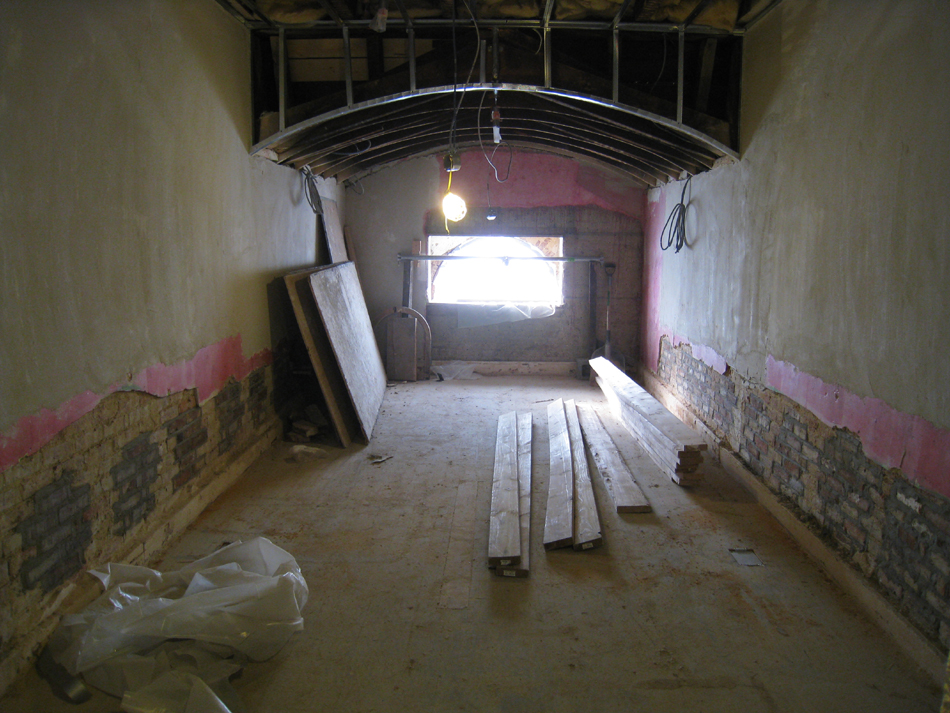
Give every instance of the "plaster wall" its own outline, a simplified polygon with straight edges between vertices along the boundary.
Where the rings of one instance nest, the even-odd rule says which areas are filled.
[[[950,208],[943,199],[950,191],[950,140],[945,129],[950,112],[950,95],[940,89],[950,83],[950,8],[934,2],[871,3],[788,0],[745,36],[741,161],[693,178],[687,225],[689,246],[678,254],[658,249],[660,227],[680,196],[681,182],[649,192],[646,242],[644,363],[655,370],[662,335],[689,342],[722,370],[727,364],[745,377],[791,396],[829,422],[861,433],[866,450],[887,466],[903,467],[923,485],[950,495],[946,458],[934,454],[945,444],[950,423],[950,303],[946,287],[950,279]]]
[[[569,159],[526,152],[514,153],[509,174],[506,152],[497,151],[495,161],[501,183],[479,150],[461,155],[462,168],[452,176],[452,190],[465,198],[470,214],[462,224],[448,224],[451,234],[488,234],[485,213],[489,203],[501,213],[496,225],[514,235],[565,235],[565,255],[600,255],[619,264],[611,317],[613,338],[633,357],[637,349],[644,191],[623,178]],[[371,174],[347,192],[346,222],[371,316],[375,319],[402,302],[403,269],[396,256],[413,251],[413,242],[424,239],[428,231],[445,233],[440,203],[449,179],[439,156],[404,161]],[[429,309],[433,331],[433,355],[435,359],[568,361],[589,355],[586,265],[569,265],[565,273],[567,305],[554,317],[480,328],[457,329],[454,308],[441,306]],[[424,281],[414,281],[413,308],[426,310]],[[605,279],[601,268],[598,282],[599,320],[603,320]],[[604,338],[602,322],[598,327],[599,338]]]
[[[295,172],[249,156],[251,117],[248,33],[211,2],[138,1],[134,2],[6,2],[0,5],[0,126],[7,147],[0,168],[0,353],[0,432],[12,439],[23,420],[59,408],[86,394],[84,404],[120,388],[139,388],[157,393],[193,386],[209,373],[240,378],[258,362],[267,361],[271,344],[266,285],[279,274],[314,261],[315,223]],[[189,374],[178,380],[161,377],[164,366]]]

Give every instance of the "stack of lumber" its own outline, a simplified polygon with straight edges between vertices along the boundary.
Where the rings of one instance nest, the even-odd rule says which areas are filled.
[[[590,404],[577,404],[577,410],[586,445],[605,484],[618,513],[643,513],[651,511],[651,506],[620,454],[613,440],[603,426],[600,417]]]
[[[530,565],[531,458],[532,417],[530,413],[518,414],[511,412],[499,417],[497,431],[489,529],[488,565],[498,576],[517,577],[528,577]]]
[[[587,550],[601,545],[603,540],[576,407],[573,399],[565,402],[560,398],[548,405],[550,464],[549,487],[543,543],[546,550],[570,546],[577,550]]]
[[[656,464],[675,482],[682,486],[692,486],[702,481],[702,475],[699,470],[707,445],[698,434],[682,422],[646,391],[604,357],[590,360],[590,366],[615,415],[638,440]]]

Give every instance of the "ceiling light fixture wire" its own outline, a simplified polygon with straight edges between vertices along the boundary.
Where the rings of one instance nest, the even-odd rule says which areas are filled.
[[[496,144],[490,158],[484,146],[482,137],[480,117],[483,109],[484,99],[489,92],[485,91],[482,94],[477,113],[477,133],[479,145],[486,160],[493,170],[497,182],[502,183],[506,182],[510,176],[511,167],[513,155],[513,150],[510,144],[506,140]],[[504,180],[500,178],[498,173],[498,169],[493,161],[496,151],[503,146],[508,149],[508,162]]]
[[[455,2],[452,2],[452,40],[453,62],[453,112],[449,137],[449,146],[450,152],[456,151],[456,132],[458,115],[465,93],[458,94],[458,77],[456,35],[456,9]],[[476,50],[465,84],[470,84],[479,57],[481,43],[479,25],[467,0],[463,0],[463,4],[470,14],[476,33]]]

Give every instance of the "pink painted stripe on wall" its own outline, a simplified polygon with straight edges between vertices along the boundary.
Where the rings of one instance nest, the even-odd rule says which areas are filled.
[[[240,381],[253,371],[271,362],[273,354],[266,349],[247,358],[243,356],[241,336],[234,336],[200,349],[193,359],[172,365],[156,364],[145,368],[129,382],[116,382],[100,395],[89,390],[77,395],[54,410],[45,409],[22,418],[11,428],[0,435],[0,471],[6,470],[22,458],[36,452],[46,444],[59,432],[93,409],[106,396],[120,390],[142,391],[157,396],[164,396],[191,388],[197,388],[199,403],[205,401],[219,391],[232,377]]]
[[[901,412],[879,399],[861,397],[841,387],[826,383],[817,377],[800,371],[793,365],[776,359],[770,355],[767,361],[766,379],[768,386],[787,396],[811,411],[828,425],[846,428],[860,436],[865,453],[883,466],[900,468],[912,481],[950,498],[950,430],[939,428],[922,417]]]

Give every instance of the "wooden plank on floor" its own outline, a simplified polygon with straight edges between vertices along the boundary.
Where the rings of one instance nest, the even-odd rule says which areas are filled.
[[[359,432],[359,424],[327,334],[319,315],[309,284],[309,277],[320,268],[315,268],[287,274],[284,278],[304,343],[329,412],[329,417],[336,434],[345,449]]]
[[[563,400],[559,398],[547,406],[550,461],[550,471],[543,543],[546,550],[571,546],[573,542],[573,492],[574,488],[571,449]]]
[[[564,403],[571,448],[574,488],[574,499],[573,546],[574,550],[588,550],[601,545],[603,540],[592,484],[576,407],[574,399]]]
[[[701,481],[702,474],[697,472],[702,462],[702,451],[709,448],[701,436],[681,421],[650,394],[605,358],[597,358],[589,362],[598,384],[606,396],[615,414],[632,434],[636,436],[643,447],[663,472],[680,485],[692,485]]]
[[[519,577],[527,577],[530,569],[530,539],[532,480],[532,414],[528,412],[517,415],[517,435],[518,447],[517,460],[519,491],[519,511],[521,542],[521,555],[519,564],[511,566],[498,566],[494,572],[500,576]]]
[[[509,412],[500,416],[498,420],[489,525],[488,562],[490,567],[516,565],[520,563],[521,549],[519,509],[518,455],[517,432],[517,416],[515,412]]]
[[[598,414],[590,404],[577,404],[578,416],[585,441],[618,513],[643,513],[651,511],[651,506],[620,454],[613,440],[604,427]]]
[[[360,425],[362,439],[368,443],[372,435],[386,388],[386,376],[354,264],[346,262],[319,269],[310,276],[310,286],[319,314],[324,325]]]

